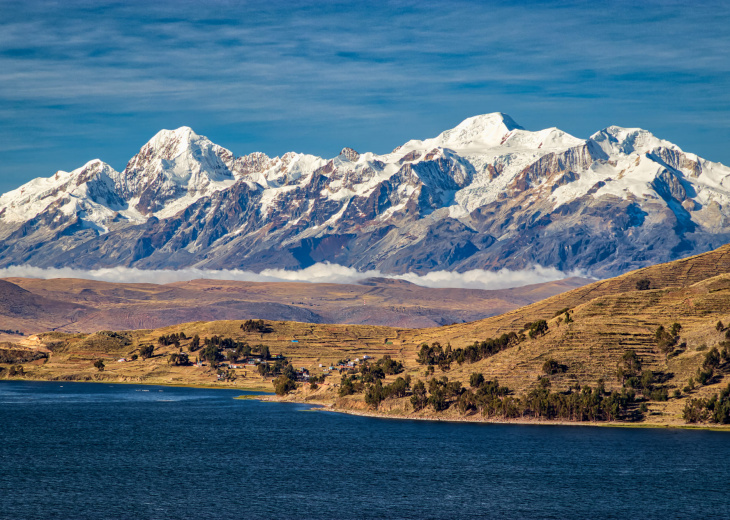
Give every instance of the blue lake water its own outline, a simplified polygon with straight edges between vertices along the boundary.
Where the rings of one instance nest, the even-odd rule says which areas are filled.
[[[730,518],[730,433],[703,431],[439,423],[377,419],[310,411],[308,406],[233,399],[240,391],[72,383],[0,382],[0,519],[163,519],[352,518],[639,519]]]

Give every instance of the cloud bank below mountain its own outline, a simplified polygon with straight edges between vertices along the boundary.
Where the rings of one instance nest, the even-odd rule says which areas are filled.
[[[82,270],[70,268],[42,268],[31,266],[12,266],[0,269],[0,278],[22,277],[48,279],[57,278],[76,278],[121,283],[149,283],[162,284],[201,279],[225,280],[259,282],[291,282],[356,284],[370,278],[387,278],[404,280],[420,286],[432,288],[457,288],[491,290],[503,289],[553,281],[571,277],[587,277],[587,273],[576,271],[567,273],[551,267],[534,266],[528,269],[520,270],[503,269],[498,271],[472,270],[461,273],[449,271],[435,271],[422,275],[411,273],[399,275],[389,275],[378,270],[360,271],[352,268],[330,263],[318,263],[301,270],[267,269],[258,273],[244,270],[211,270],[191,268],[176,270],[144,270],[135,268],[117,267],[92,270]]]

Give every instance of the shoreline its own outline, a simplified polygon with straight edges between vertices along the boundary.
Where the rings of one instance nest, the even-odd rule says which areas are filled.
[[[637,423],[610,421],[597,421],[593,422],[556,420],[518,419],[497,419],[461,417],[432,417],[397,415],[392,415],[370,410],[364,411],[333,407],[333,403],[328,403],[321,401],[310,401],[295,399],[283,399],[274,395],[257,399],[261,401],[303,404],[312,406],[312,411],[336,413],[379,419],[437,422],[481,424],[516,425],[535,426],[562,426],[585,427],[620,428],[653,429],[677,429],[711,431],[730,432],[730,425],[671,424],[644,422]]]
[[[709,431],[730,432],[730,425],[675,424],[644,422],[635,423],[610,421],[612,422],[597,421],[593,422],[577,421],[525,419],[497,419],[461,417],[448,417],[393,415],[370,410],[364,411],[335,407],[334,403],[319,400],[293,399],[283,398],[262,387],[244,388],[236,386],[154,382],[114,381],[90,381],[56,380],[33,378],[19,378],[15,379],[4,379],[0,381],[15,381],[57,383],[99,384],[108,384],[175,387],[201,389],[236,390],[243,392],[259,392],[255,394],[236,396],[234,399],[311,405],[313,411],[335,413],[378,419],[459,423],[513,425],[536,426],[567,426],[580,427],[674,429]]]
[[[210,385],[193,383],[181,383],[151,382],[127,381],[99,380],[86,380],[82,381],[74,380],[47,379],[22,377],[23,378],[1,378],[0,382],[6,381],[11,382],[15,381],[32,382],[57,383],[94,384],[134,385],[147,386],[157,386],[204,389],[223,390],[235,390],[251,392],[259,392],[267,396],[271,396],[276,395],[272,391],[262,386],[261,387],[243,388],[239,386]]]

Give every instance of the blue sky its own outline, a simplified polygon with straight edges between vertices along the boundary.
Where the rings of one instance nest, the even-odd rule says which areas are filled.
[[[555,126],[583,138],[609,125],[640,126],[708,159],[730,163],[730,3],[652,2],[383,2],[138,2],[0,1],[0,193],[35,177],[52,175],[57,169],[70,170],[98,157],[119,170],[157,130],[187,125],[238,155],[259,151],[276,156],[292,150],[333,158],[344,145],[360,151],[387,152],[411,138],[429,138],[473,115],[497,111],[508,113],[521,125],[532,130]]]

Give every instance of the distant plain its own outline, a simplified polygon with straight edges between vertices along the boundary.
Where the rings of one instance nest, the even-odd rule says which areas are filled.
[[[46,331],[79,332],[93,332],[102,330],[152,329],[194,321],[258,319],[324,323],[379,325],[408,328],[421,328],[468,322],[498,315],[584,285],[592,280],[573,278],[501,290],[449,289],[426,288],[408,282],[381,278],[367,280],[359,284],[329,284],[286,282],[249,282],[210,280],[197,280],[167,284],[135,283],[116,283],[76,279],[56,279],[0,278],[0,329],[18,330],[26,334]],[[0,341],[14,341],[22,336],[0,334]]]

